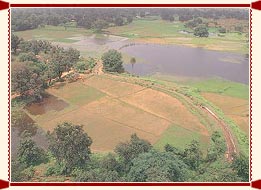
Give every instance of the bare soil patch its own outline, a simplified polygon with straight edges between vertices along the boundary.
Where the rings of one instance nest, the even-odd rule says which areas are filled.
[[[199,131],[204,135],[208,135],[208,132],[206,128],[200,123],[199,119],[188,110],[179,100],[164,93],[154,90],[150,89],[146,89],[130,96],[122,98],[122,100],[141,109],[158,116],[158,117],[163,118],[173,123],[183,127],[190,130]]]
[[[137,85],[124,82],[121,82],[104,78],[97,76],[93,76],[84,82],[84,84],[85,84],[92,87],[97,89],[113,97],[121,97],[129,95],[137,92],[144,89],[144,87]]]

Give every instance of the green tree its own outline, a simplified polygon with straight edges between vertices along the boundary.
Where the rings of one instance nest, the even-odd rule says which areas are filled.
[[[102,55],[103,66],[105,70],[105,71],[112,72],[123,72],[124,70],[124,69],[122,65],[123,64],[122,57],[121,53],[115,50],[110,50],[108,51]]]
[[[115,25],[118,26],[122,26],[124,23],[124,21],[122,17],[118,16],[115,20]]]
[[[90,158],[91,151],[90,150],[90,146],[92,142],[91,138],[84,132],[83,128],[84,127],[80,125],[76,125],[69,123],[64,123],[60,124],[56,127],[52,133],[48,132],[49,140],[49,149],[52,153],[56,159],[58,164],[60,165],[64,165],[66,168],[65,172],[70,173],[73,169],[78,167],[80,168],[85,166],[85,164],[89,162]]]
[[[14,63],[11,65],[12,69],[11,78],[12,91],[17,93],[24,97],[28,98],[32,98],[32,100],[37,100],[42,99],[41,95],[44,89],[43,87],[43,83],[39,69],[36,65],[31,62],[21,62],[23,63],[17,62],[19,63]]]
[[[93,25],[93,27],[96,31],[97,32],[101,32],[103,28],[104,29],[108,27],[108,23],[103,19],[99,19],[95,21],[94,20],[92,27]]]
[[[237,156],[235,156],[235,157],[232,164],[232,168],[237,172],[238,176],[242,178],[242,180],[247,182],[248,180],[249,182],[249,161],[248,157],[247,157],[242,154],[241,154]]]
[[[226,149],[225,139],[221,136],[220,132],[216,131],[211,135],[211,139],[210,148],[209,146],[206,160],[208,161],[212,161],[212,162],[218,159],[219,156],[223,157],[225,153]]]
[[[142,153],[149,152],[147,151],[151,150],[152,146],[148,141],[141,139],[135,134],[134,133],[131,137],[130,141],[124,142],[126,143],[120,143],[116,146],[115,151],[125,163],[129,163],[129,162],[140,154]]]
[[[72,66],[70,61],[67,56],[66,53],[63,48],[57,47],[57,49],[52,53],[51,54],[51,59],[49,63],[50,68],[52,68],[55,79],[57,76],[60,80],[63,73],[63,72],[68,71],[71,67]]]
[[[148,182],[155,181],[160,182],[177,181],[175,182],[182,181],[186,181],[186,180],[188,176],[187,172],[188,170],[186,164],[176,156],[169,152],[168,152],[149,151],[151,152],[141,154],[136,158],[132,161],[133,164],[127,176],[127,180],[129,181],[136,182]]]
[[[208,28],[204,25],[200,25],[194,29],[194,35],[200,37],[208,37],[209,35]]]
[[[199,142],[195,140],[193,140],[185,149],[183,155],[183,159],[185,163],[189,166],[190,166],[191,169],[196,170],[202,162],[203,158],[203,153],[201,152]]]
[[[119,163],[116,158],[114,154],[110,153],[108,155],[103,158],[100,162],[100,167],[109,171],[118,171],[119,165]]]
[[[18,57],[18,60],[21,62],[31,61],[34,62],[38,62],[38,60],[36,56],[31,52],[27,52],[29,53],[20,53]]]
[[[200,167],[195,174],[195,176],[191,179],[192,181],[209,182],[209,181],[214,182],[236,182],[241,181],[241,180],[231,167],[231,164],[227,162],[222,158],[214,162],[209,164],[205,164]]]
[[[223,27],[221,27],[217,30],[221,33],[226,33],[226,29]]]
[[[46,157],[45,153],[43,149],[38,147],[34,141],[32,139],[31,134],[27,131],[26,131],[22,134],[21,139],[21,140],[18,147],[17,158],[18,161],[26,166],[26,167],[33,166],[37,165],[43,162],[45,162],[44,161]]]
[[[16,55],[17,50],[19,45],[22,40],[23,39],[21,39],[17,36],[12,33],[11,36],[11,49]]]

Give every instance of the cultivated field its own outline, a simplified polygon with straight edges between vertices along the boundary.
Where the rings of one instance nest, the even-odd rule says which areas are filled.
[[[92,150],[96,152],[107,152],[112,151],[119,142],[124,141],[129,138],[131,134],[136,133],[140,137],[148,140],[158,148],[162,149],[166,143],[173,144],[181,149],[193,139],[199,140],[205,150],[209,140],[209,133],[207,129],[196,115],[192,114],[186,106],[176,98],[162,92],[138,85],[117,80],[117,76],[112,79],[104,77],[98,75],[94,75],[81,81],[70,83],[49,88],[47,92],[58,99],[59,106],[62,100],[66,106],[61,110],[53,109],[49,107],[45,107],[45,112],[41,112],[36,115],[32,112],[27,111],[34,120],[46,131],[51,130],[58,124],[64,121],[72,122],[76,124],[83,124],[86,132],[90,135],[93,140]],[[41,109],[47,104],[39,104],[37,109]]]

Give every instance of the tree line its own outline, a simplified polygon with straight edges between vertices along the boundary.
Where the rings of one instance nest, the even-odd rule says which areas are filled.
[[[11,75],[12,87],[12,93],[20,94],[20,97],[28,101],[41,101],[44,90],[57,81],[65,81],[62,77],[63,73],[73,70],[75,71],[73,73],[66,75],[68,81],[73,81],[77,73],[84,73],[87,69],[92,70],[96,64],[97,60],[91,57],[87,58],[80,57],[80,53],[78,50],[71,48],[66,49],[56,45],[52,45],[49,41],[37,40],[26,41],[13,34],[12,35],[11,39],[12,61],[11,67],[12,71]],[[121,53],[115,50],[109,50],[102,55],[102,59],[104,71],[111,72],[124,72],[122,56]]]
[[[45,88],[51,85],[52,81],[57,80],[61,80],[62,73],[71,69],[80,59],[80,53],[78,50],[71,48],[65,49],[61,47],[52,45],[50,42],[46,41],[38,40],[26,41],[12,34],[11,42],[12,58],[12,62],[11,67],[12,71],[11,75],[12,87],[12,92],[17,93],[23,97],[29,97],[37,100],[41,99],[41,95]]]
[[[65,122],[57,126],[52,132],[48,132],[47,135],[49,146],[47,150],[41,148],[33,141],[29,132],[25,131],[22,135],[16,159],[12,161],[12,181],[24,181],[33,179],[35,172],[34,167],[42,163],[46,163],[50,162],[55,163],[48,166],[45,172],[45,176],[70,176],[71,181],[84,182],[110,182],[119,181],[142,182],[153,182],[151,181],[166,182],[199,181],[225,181],[229,182],[234,181],[248,181],[249,175],[248,171],[249,169],[248,158],[242,155],[237,155],[232,163],[224,161],[224,155],[226,148],[223,137],[218,132],[214,132],[211,137],[211,143],[206,154],[202,153],[199,142],[194,140],[186,146],[183,150],[171,145],[167,144],[163,150],[157,150],[146,140],[140,138],[135,134],[131,135],[130,140],[119,143],[111,153],[102,156],[92,153],[90,148],[93,141],[83,129],[83,126]]]
[[[120,26],[128,24],[132,22],[135,17],[146,17],[147,15],[154,16],[160,16],[164,20],[172,21],[176,20],[183,21],[181,22],[192,20],[199,17],[204,18],[212,19],[229,18],[233,18],[243,20],[249,20],[249,15],[248,10],[240,9],[179,9],[175,8],[169,9],[156,9],[150,8],[132,9],[120,8],[122,9],[94,8],[79,8],[75,9],[12,9],[11,25],[12,31],[20,31],[34,29],[40,27],[45,27],[45,25],[51,25],[56,26],[60,25],[66,27],[64,28],[70,27],[70,22],[75,22],[77,27],[83,27],[89,29],[93,29],[99,31],[106,28],[110,26]]]

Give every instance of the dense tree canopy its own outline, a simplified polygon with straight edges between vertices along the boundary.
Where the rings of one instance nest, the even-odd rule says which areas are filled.
[[[59,164],[64,164],[66,168],[66,173],[70,173],[74,168],[79,167],[83,167],[90,159],[91,150],[90,152],[90,146],[92,142],[91,138],[85,133],[81,125],[74,125],[70,123],[64,123],[60,124],[56,127],[52,133],[49,133],[49,148]]]
[[[115,50],[111,50],[107,51],[107,52],[103,54],[102,58],[104,70],[110,72],[123,72],[124,70],[124,69],[122,65],[123,64],[122,57],[121,53]]]
[[[104,9],[98,8],[100,9],[91,8],[93,9],[12,9],[12,31],[18,31],[34,29],[38,27],[42,27],[46,25],[50,25],[57,26],[59,25],[64,26],[68,23],[72,22],[76,22],[77,26],[80,27],[99,29],[105,28],[111,25],[116,25],[120,26],[126,24],[131,23],[136,16],[144,17],[148,14],[150,15],[161,16],[162,19],[172,21],[174,20],[174,16],[178,16],[180,21],[186,21],[191,20],[198,17],[214,19],[223,18],[232,18],[248,20],[249,18],[247,10],[237,9],[174,9],[176,8],[168,9]],[[101,24],[100,20],[102,20],[105,22]]]
[[[194,29],[194,35],[200,37],[208,37],[209,35],[208,28],[207,27],[203,25],[200,25]]]
[[[28,131],[25,131],[22,135],[22,137],[18,148],[17,159],[20,163],[25,165],[26,167],[31,166],[37,165],[44,161],[45,157],[45,153],[43,149],[38,147],[34,141],[32,140],[31,135]]]
[[[150,152],[142,154],[136,158],[132,161],[133,164],[128,175],[128,181],[138,182],[167,181],[186,181],[187,177],[187,168],[186,164],[176,156],[169,152],[164,152],[150,151]]]
[[[147,141],[139,138],[136,134],[133,134],[131,137],[130,141],[124,143],[120,143],[116,146],[115,151],[120,157],[121,158],[127,163],[129,162],[140,154],[143,153],[147,152],[152,148],[151,144]]]

